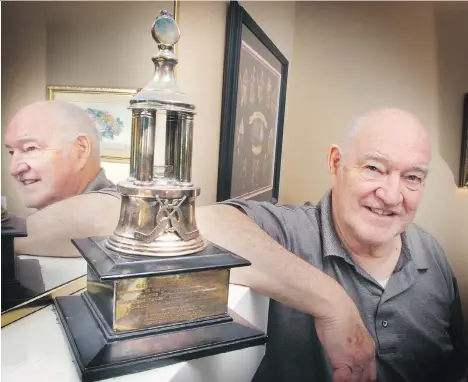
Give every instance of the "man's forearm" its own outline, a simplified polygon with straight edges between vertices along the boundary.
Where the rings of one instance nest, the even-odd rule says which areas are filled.
[[[207,239],[245,258],[251,262],[251,266],[231,269],[231,283],[248,286],[257,291],[304,313],[319,317],[329,316],[333,302],[340,298],[347,297],[346,293],[336,281],[324,273],[288,251],[269,236],[247,216],[233,207],[225,205],[214,205],[197,208],[196,217],[201,234]]]

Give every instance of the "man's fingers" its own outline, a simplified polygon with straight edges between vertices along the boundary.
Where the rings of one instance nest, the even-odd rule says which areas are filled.
[[[368,380],[365,376],[367,373],[363,366],[356,366],[354,367],[352,372],[350,381],[353,382],[368,382]]]
[[[357,366],[352,369],[349,366],[345,365],[335,369],[333,377],[333,382],[376,382],[376,365],[373,361],[366,369],[362,366]]]
[[[344,365],[343,366],[336,368],[334,372],[333,378],[333,382],[350,382],[351,380],[351,374],[352,376],[351,370],[348,366]]]
[[[371,363],[369,367],[369,380],[370,382],[374,382],[377,381],[377,368],[375,358]]]

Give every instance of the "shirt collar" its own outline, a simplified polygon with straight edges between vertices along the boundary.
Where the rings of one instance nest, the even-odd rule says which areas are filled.
[[[322,198],[318,204],[320,212],[320,218],[322,234],[323,248],[323,254],[324,258],[330,256],[340,257],[349,263],[353,265],[355,264],[351,256],[345,248],[335,229],[332,212],[332,192],[330,189]],[[428,264],[420,237],[414,225],[410,224],[402,234],[402,253],[405,253],[409,259],[413,261],[418,269],[428,269]]]

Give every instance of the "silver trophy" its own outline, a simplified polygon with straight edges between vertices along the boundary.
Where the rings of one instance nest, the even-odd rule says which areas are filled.
[[[179,41],[180,29],[169,12],[163,10],[157,17],[152,27],[152,36],[158,45],[159,51],[152,59],[155,67],[154,78],[129,102],[132,113],[132,134],[130,166],[130,175],[128,179],[119,183],[117,188],[122,197],[120,218],[113,235],[108,238],[106,245],[110,249],[128,254],[158,256],[184,255],[200,251],[206,247],[206,243],[198,231],[195,216],[195,201],[201,190],[192,183],[193,120],[195,107],[178,87],[174,73],[178,60],[174,53],[174,45]],[[155,139],[157,129],[165,129],[165,165],[155,165]]]
[[[155,66],[154,78],[129,102],[132,115],[132,131],[130,173],[128,179],[118,183],[118,190],[122,197],[119,221],[112,235],[73,239],[72,242],[87,262],[87,288],[81,295],[58,296],[55,300],[58,316],[67,336],[77,369],[83,381],[92,381],[145,370],[178,362],[264,344],[267,338],[265,334],[243,320],[228,309],[230,269],[250,265],[249,261],[203,238],[198,230],[195,218],[195,201],[201,190],[191,180],[194,106],[178,88],[174,75],[177,59],[174,54],[174,47],[180,36],[179,28],[169,12],[161,11],[152,26],[152,35],[158,44],[159,51],[152,59]],[[161,135],[165,138],[164,152],[164,164],[155,164],[155,137]]]

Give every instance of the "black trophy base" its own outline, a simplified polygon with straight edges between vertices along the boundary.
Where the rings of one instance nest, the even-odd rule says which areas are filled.
[[[2,313],[32,298],[38,294],[22,285],[16,280],[2,280],[1,305],[1,311]]]
[[[104,335],[95,318],[82,296],[64,296],[56,298],[56,308],[61,322],[68,339],[82,381],[94,381],[143,371],[169,365],[176,363],[264,344],[267,339],[266,335],[232,312],[227,320],[205,322],[197,326],[189,325],[184,329],[183,323],[177,330],[164,331],[160,328],[140,331],[131,336],[115,334],[110,338]]]

